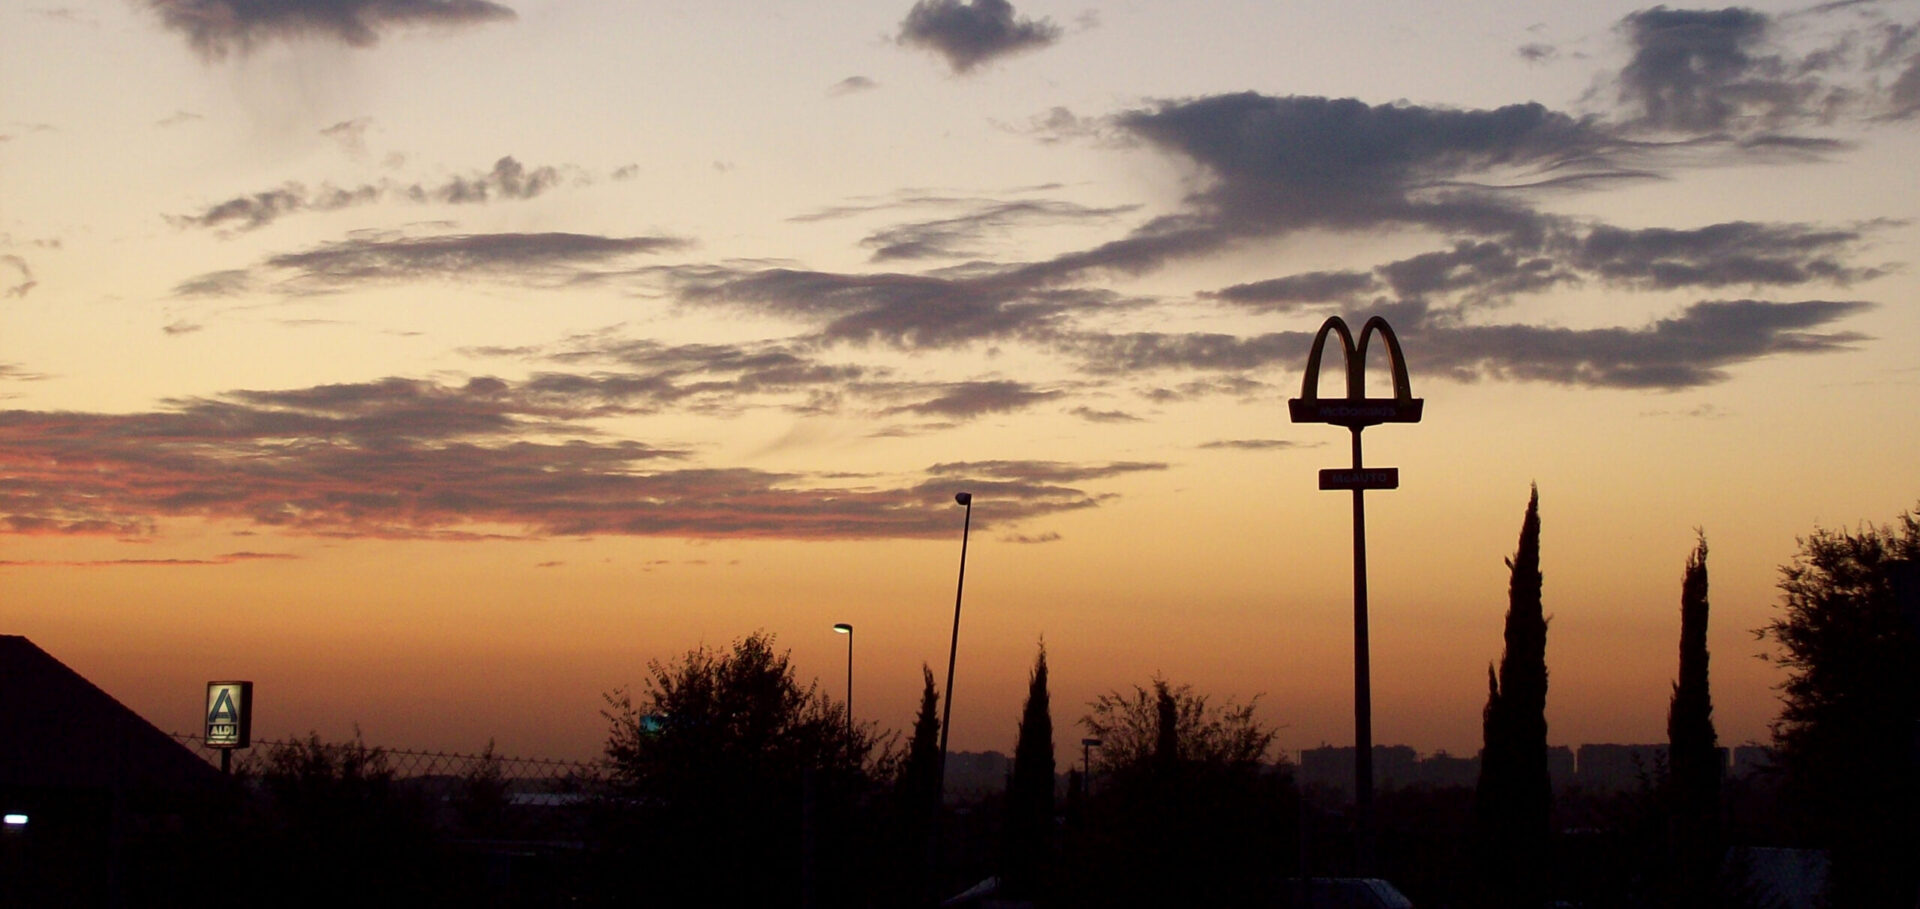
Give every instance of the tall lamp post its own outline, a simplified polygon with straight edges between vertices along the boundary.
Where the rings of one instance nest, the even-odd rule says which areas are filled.
[[[854,715],[852,709],[853,677],[853,626],[849,623],[836,623],[832,628],[837,633],[847,635],[847,646],[846,719],[850,743],[854,727]]]
[[[1398,468],[1364,468],[1362,458],[1361,432],[1367,426],[1390,422],[1420,422],[1424,400],[1412,397],[1404,358],[1396,336],[1383,318],[1374,315],[1364,324],[1357,345],[1345,322],[1337,316],[1328,318],[1313,340],[1300,398],[1289,400],[1291,422],[1322,422],[1347,427],[1351,432],[1352,469],[1322,469],[1319,473],[1319,489],[1352,491],[1354,600],[1355,779],[1359,871],[1364,877],[1373,874],[1374,836],[1370,673],[1364,503],[1363,492],[1368,489],[1398,489]],[[1390,398],[1366,398],[1364,372],[1368,342],[1377,331],[1389,352],[1394,396]],[[1330,333],[1339,337],[1346,370],[1346,398],[1323,400],[1317,396],[1322,352]]]
[[[947,761],[957,645],[965,571],[968,536],[970,532],[971,494],[963,491],[955,494],[955,502],[965,508],[965,516],[963,520],[963,540],[960,558],[955,607],[940,733],[940,798],[944,800],[944,775]]]

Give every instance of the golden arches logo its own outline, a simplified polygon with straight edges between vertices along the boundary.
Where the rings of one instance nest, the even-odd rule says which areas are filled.
[[[1329,317],[1314,337],[1304,377],[1301,397],[1288,401],[1292,422],[1325,422],[1358,430],[1366,426],[1389,422],[1418,422],[1422,415],[1424,400],[1412,396],[1405,359],[1396,335],[1384,319],[1376,315],[1365,321],[1357,342],[1345,322],[1338,316]],[[1384,343],[1389,357],[1394,396],[1390,398],[1366,398],[1364,372],[1369,342],[1376,332]],[[1323,353],[1330,336],[1338,336],[1345,366],[1347,395],[1339,399],[1321,399],[1318,394]]]

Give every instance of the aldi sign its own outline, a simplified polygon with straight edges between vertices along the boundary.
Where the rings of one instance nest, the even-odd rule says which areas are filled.
[[[251,681],[217,681],[207,683],[206,706],[205,745],[211,748],[230,749],[250,747],[251,717],[251,697],[253,685]]]

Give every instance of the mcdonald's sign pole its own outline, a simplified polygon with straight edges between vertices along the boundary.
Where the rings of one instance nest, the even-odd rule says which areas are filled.
[[[1387,422],[1414,423],[1422,418],[1423,400],[1413,397],[1402,352],[1396,336],[1383,318],[1374,315],[1364,324],[1357,343],[1345,322],[1337,316],[1328,318],[1314,338],[1305,372],[1301,397],[1289,401],[1291,422],[1319,422],[1348,427],[1351,435],[1352,469],[1323,469],[1318,473],[1321,490],[1351,490],[1353,511],[1355,750],[1355,782],[1359,873],[1370,877],[1374,871],[1374,835],[1371,706],[1364,491],[1398,488],[1398,468],[1366,468],[1362,457],[1362,430],[1368,426]],[[1377,332],[1389,352],[1393,391],[1392,398],[1366,398],[1364,372],[1369,341]],[[1318,390],[1323,350],[1330,335],[1339,338],[1346,374],[1346,397],[1337,399],[1320,399]]]

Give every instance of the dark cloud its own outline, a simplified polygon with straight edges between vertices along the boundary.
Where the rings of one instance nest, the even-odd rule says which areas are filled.
[[[1316,305],[1349,303],[1379,287],[1377,280],[1367,272],[1347,271],[1316,271],[1231,286],[1218,291],[1203,293],[1203,297],[1217,299],[1262,311],[1289,312]]]
[[[1017,17],[1011,4],[1005,0],[917,0],[902,22],[896,39],[899,44],[919,46],[941,55],[955,73],[966,73],[993,59],[1050,45],[1058,39],[1061,29],[1050,20]]]
[[[261,284],[262,276],[276,278],[278,289],[290,293],[327,293],[366,283],[479,277],[557,283],[580,277],[585,267],[633,256],[684,247],[684,240],[665,237],[612,237],[566,233],[501,233],[411,237],[373,236],[328,243],[307,251],[274,255],[252,272],[221,271],[198,276],[177,286],[174,293],[187,296],[226,293]]]
[[[286,215],[304,211],[330,211],[397,198],[415,203],[480,204],[498,200],[525,200],[537,197],[560,184],[568,172],[583,180],[590,179],[571,166],[543,166],[529,169],[509,155],[498,159],[489,171],[451,177],[442,182],[402,184],[388,181],[345,188],[325,185],[313,190],[292,181],[275,189],[234,197],[194,214],[167,217],[168,221],[180,227],[249,230],[263,227]],[[322,132],[330,133],[363,121],[348,121]]]
[[[1862,240],[1858,230],[1825,229],[1808,225],[1728,222],[1694,229],[1594,227],[1583,236],[1570,240],[1567,262],[1608,282],[1648,289],[1758,285],[1790,286],[1819,281],[1843,285],[1879,276],[1880,270],[1851,266],[1842,258]]]
[[[1696,228],[1627,228],[1554,222],[1543,236],[1490,240],[1461,240],[1444,250],[1422,253],[1378,266],[1372,271],[1309,272],[1235,286],[1201,295],[1262,311],[1289,312],[1311,307],[1340,306],[1353,309],[1367,294],[1386,289],[1403,301],[1450,302],[1453,307],[1504,303],[1515,297],[1591,281],[1642,290],[1715,289],[1733,286],[1798,286],[1817,282],[1841,286],[1881,276],[1881,269],[1851,265],[1848,260],[1863,241],[1863,228],[1834,229],[1810,225],[1728,222]]]
[[[484,203],[494,198],[530,200],[561,182],[561,172],[557,167],[545,166],[530,170],[510,156],[499,159],[488,173],[474,177],[455,177],[438,187],[425,187],[417,184],[406,189],[408,196],[417,202],[434,201],[456,204]]]
[[[1577,280],[1577,275],[1559,267],[1552,257],[1518,252],[1510,245],[1492,241],[1459,241],[1449,250],[1421,254],[1381,266],[1378,270],[1385,283],[1403,299],[1422,299],[1438,294],[1462,293],[1467,303],[1481,303],[1506,299],[1516,294],[1543,291],[1561,283]]]
[[[1677,317],[1659,320],[1645,328],[1572,329],[1519,325],[1436,328],[1401,338],[1415,370],[1465,380],[1489,378],[1591,387],[1673,390],[1716,383],[1727,378],[1727,367],[1778,354],[1824,353],[1847,349],[1866,338],[1858,333],[1813,331],[1869,307],[1861,302],[1828,301],[1778,302],[1742,300],[1697,302]]]
[[[1132,239],[1141,247],[1130,254],[1139,262],[1212,249],[1232,240],[1312,228],[1343,230],[1425,227],[1452,234],[1519,235],[1539,233],[1543,219],[1507,192],[1463,182],[1492,179],[1504,182],[1598,178],[1619,173],[1611,157],[1628,149],[1597,126],[1529,103],[1488,110],[1456,110],[1403,104],[1371,105],[1357,100],[1244,93],[1168,102],[1119,115],[1117,125],[1151,145],[1184,156],[1204,168],[1211,180],[1193,199],[1197,209],[1186,218],[1148,226]]]
[[[1518,48],[1516,52],[1521,58],[1532,63],[1539,63],[1553,59],[1558,56],[1559,50],[1552,45],[1541,43],[1529,43]]]
[[[1086,465],[1008,461],[936,465],[906,484],[847,486],[832,477],[686,465],[686,450],[599,438],[576,419],[598,412],[599,390],[570,395],[548,388],[481,377],[457,386],[402,379],[276,391],[243,391],[216,398],[184,400],[149,414],[0,411],[0,533],[150,535],[166,520],[192,518],[238,522],[287,532],[349,537],[477,539],[517,536],[629,535],[827,539],[939,536],[951,531],[952,493],[963,482],[976,494],[977,522],[987,527],[1097,505],[1103,497],[1074,485],[1165,465],[1129,462]]]
[[[221,60],[234,53],[244,54],[267,41],[314,40],[332,41],[357,48],[376,45],[383,32],[397,28],[422,26],[459,27],[515,19],[513,9],[487,0],[143,0],[144,5],[157,12],[165,26],[185,35],[192,48],[208,60]]]
[[[1846,350],[1867,338],[1859,333],[1827,330],[1831,324],[1869,308],[1867,303],[1851,301],[1778,302],[1743,300],[1699,302],[1677,315],[1641,328],[1566,329],[1517,324],[1474,326],[1440,318],[1418,305],[1403,305],[1389,315],[1416,374],[1470,381],[1482,379],[1540,382],[1586,387],[1673,390],[1722,382],[1731,366],[1779,354],[1815,354]],[[1119,335],[1082,335],[1063,342],[1063,350],[1081,359],[1083,370],[1096,375],[1132,374],[1148,370],[1245,373],[1293,369],[1304,363],[1312,340],[1311,332],[1279,332],[1247,337],[1201,333],[1142,333]],[[1191,386],[1147,392],[1152,400],[1174,401],[1207,394],[1244,394],[1250,388]]]
[[[1825,83],[1815,72],[1821,65],[1768,52],[1767,40],[1774,24],[1766,14],[1737,6],[1716,10],[1678,10],[1656,7],[1630,14],[1621,22],[1634,54],[1618,76],[1618,94],[1629,113],[1631,125],[1652,130],[1689,133],[1770,131],[1805,121],[1826,121],[1852,100],[1848,90]]]

